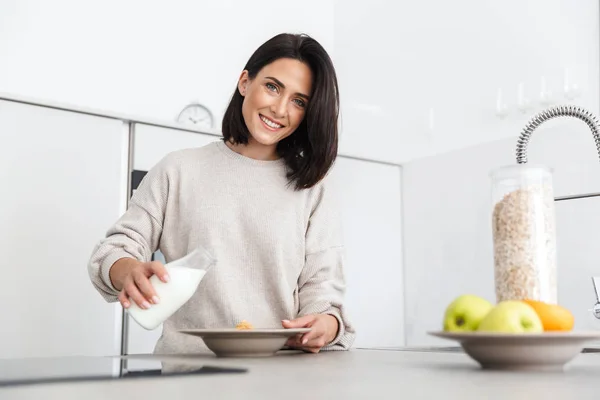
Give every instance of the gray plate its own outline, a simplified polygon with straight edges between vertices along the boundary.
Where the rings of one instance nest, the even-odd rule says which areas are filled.
[[[220,357],[259,357],[272,356],[284,346],[289,337],[299,334],[309,332],[311,328],[277,329],[263,329],[239,330],[232,328],[226,329],[194,329],[180,330],[179,332],[190,335],[201,337],[208,348]]]
[[[428,332],[430,335],[459,342],[465,352],[485,369],[536,370],[559,370],[581,353],[586,343],[591,341],[600,339],[600,332],[595,331],[589,332],[560,332],[526,333],[511,334],[507,333],[472,332],[441,332]]]

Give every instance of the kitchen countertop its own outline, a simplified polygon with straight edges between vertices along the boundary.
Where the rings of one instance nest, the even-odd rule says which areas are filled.
[[[516,372],[483,370],[467,356],[454,348],[447,347],[438,349],[355,349],[345,352],[323,352],[319,354],[307,354],[296,352],[282,352],[274,357],[241,359],[217,358],[210,354],[178,356],[139,355],[130,358],[165,362],[165,368],[185,369],[200,365],[247,368],[248,372],[222,375],[187,375],[173,377],[139,378],[115,380],[25,385],[0,389],[0,399],[118,399],[149,398],[174,399],[192,398],[213,399],[221,398],[296,399],[363,398],[367,399],[390,398],[412,399],[416,398],[505,399],[552,399],[556,398],[575,399],[600,398],[600,352],[582,353],[561,372]]]

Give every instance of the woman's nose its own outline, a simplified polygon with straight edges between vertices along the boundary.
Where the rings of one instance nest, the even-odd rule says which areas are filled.
[[[278,101],[271,105],[271,112],[273,112],[274,116],[278,118],[280,118],[285,117],[287,110],[287,101],[283,100]]]

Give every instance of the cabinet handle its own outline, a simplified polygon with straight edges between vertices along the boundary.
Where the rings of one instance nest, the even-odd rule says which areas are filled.
[[[596,303],[593,309],[593,313],[596,318],[600,320],[600,277],[592,277],[592,282],[593,284],[596,297]]]

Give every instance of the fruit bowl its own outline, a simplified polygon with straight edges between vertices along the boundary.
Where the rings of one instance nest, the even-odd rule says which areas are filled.
[[[459,342],[467,355],[480,364],[483,369],[520,370],[563,370],[566,365],[581,353],[587,342],[600,339],[600,332],[596,331],[588,332],[579,331],[530,333],[521,333],[471,332],[458,332],[439,331],[427,333],[433,336]]]

